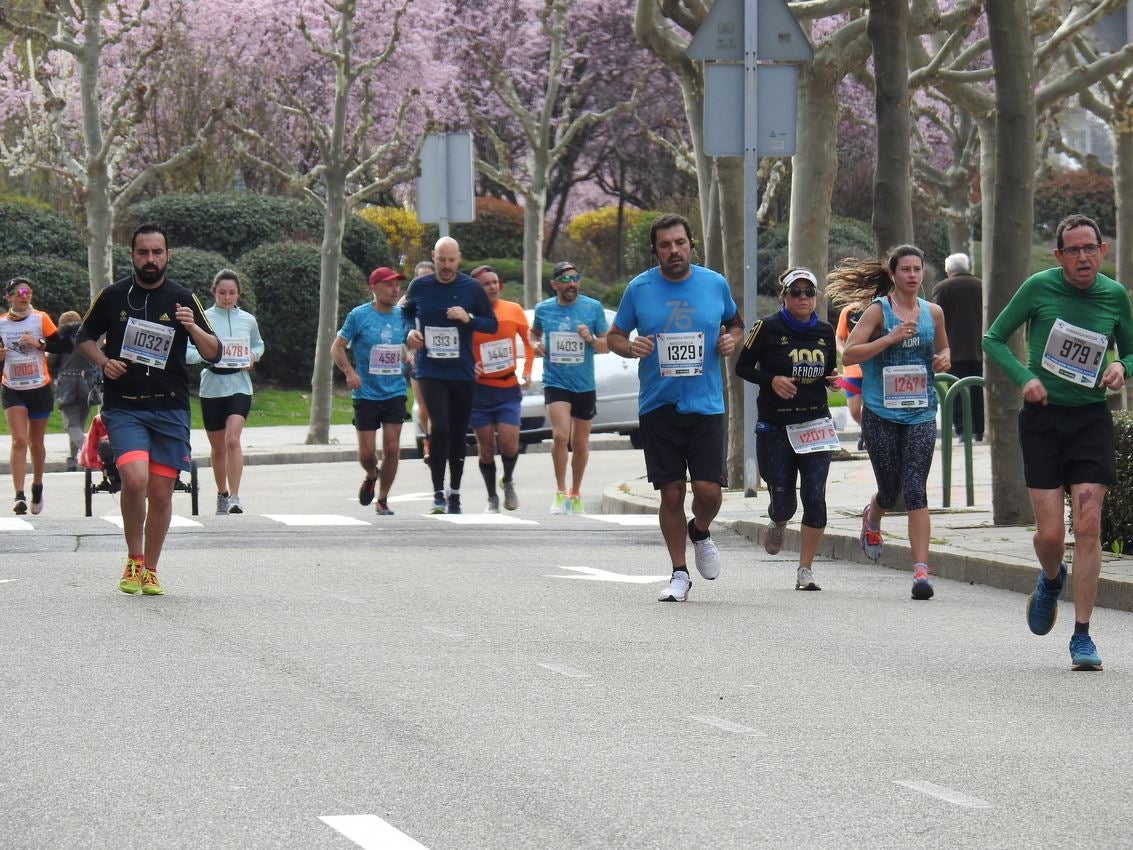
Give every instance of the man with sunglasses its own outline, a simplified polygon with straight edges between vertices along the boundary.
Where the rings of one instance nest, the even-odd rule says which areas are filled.
[[[1089,622],[1096,599],[1101,560],[1100,537],[1101,510],[1107,487],[1116,482],[1114,429],[1105,398],[1107,389],[1118,390],[1133,371],[1133,310],[1125,287],[1098,271],[1108,248],[1095,221],[1083,215],[1072,215],[1058,224],[1054,254],[1060,266],[1037,273],[1025,280],[983,338],[984,353],[1022,390],[1024,405],[1018,417],[1025,478],[1036,520],[1034,547],[1042,570],[1027,606],[1027,623],[1033,634],[1048,635],[1057,620],[1057,601],[1066,580],[1064,493],[1070,493],[1075,544],[1072,581],[1075,624],[1069,647],[1073,670],[1102,670],[1102,662],[1089,632]],[[1018,361],[1007,345],[1012,333],[1025,324],[1027,340],[1027,365]],[[1115,340],[1120,358],[1106,364],[1109,340]]]
[[[545,403],[552,430],[552,458],[556,483],[556,496],[550,508],[550,514],[583,514],[585,510],[580,493],[581,485],[588,461],[591,424],[596,412],[596,386],[593,353],[609,351],[606,344],[607,325],[604,308],[598,300],[579,294],[581,277],[574,263],[558,262],[552,268],[551,286],[557,295],[536,305],[529,340],[537,356],[544,357],[543,379]],[[568,460],[571,471],[571,488],[566,487]]]

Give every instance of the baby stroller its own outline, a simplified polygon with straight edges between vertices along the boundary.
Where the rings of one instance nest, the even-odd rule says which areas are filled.
[[[85,516],[92,517],[92,500],[95,493],[117,494],[121,488],[121,479],[114,458],[105,426],[100,412],[93,417],[78,457],[78,464],[84,469],[84,486]],[[189,482],[182,481],[180,472],[174,484],[174,492],[185,492],[190,493],[192,516],[198,515],[198,477],[196,461],[192,461]],[[102,387],[100,381],[90,390],[90,407],[102,407]],[[95,473],[101,473],[97,482]]]

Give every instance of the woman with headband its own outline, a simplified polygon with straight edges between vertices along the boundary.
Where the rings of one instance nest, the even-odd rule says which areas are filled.
[[[818,294],[816,275],[804,268],[793,268],[779,276],[781,310],[756,322],[747,334],[736,365],[736,375],[759,386],[756,449],[760,475],[767,484],[770,496],[769,521],[762,540],[766,553],[776,555],[782,547],[785,527],[797,510],[796,487],[801,476],[799,491],[803,507],[799,561],[795,590],[820,591],[811,568],[827,522],[825,491],[832,452],[841,446],[828,407],[827,390],[837,379],[837,358],[833,326],[819,319],[815,311]]]

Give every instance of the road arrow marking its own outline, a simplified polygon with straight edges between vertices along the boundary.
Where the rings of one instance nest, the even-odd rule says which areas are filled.
[[[480,513],[478,514],[425,514],[425,516],[433,516],[437,519],[459,525],[515,525],[519,524],[538,525],[536,521],[521,519],[501,514],[492,514]]]
[[[575,571],[582,575],[543,575],[550,578],[616,582],[638,584],[644,584],[664,582],[668,582],[672,576],[646,576],[621,574],[591,567],[559,566],[559,569]]]
[[[35,527],[28,521],[13,517],[11,518],[0,518],[0,531],[34,531]]]
[[[657,514],[587,514],[588,518],[628,527],[644,527],[659,528],[659,520]]]
[[[15,582],[19,580],[17,579],[0,579],[0,583],[6,583]]]
[[[427,850],[426,847],[374,815],[348,815],[346,816],[321,816],[319,819],[364,850]]]
[[[202,523],[175,514],[171,516],[169,526],[171,528],[198,528],[203,527]],[[119,528],[123,528],[123,520],[121,515],[106,515],[101,518]]]
[[[981,799],[970,796],[958,791],[923,780],[906,780],[902,781],[895,781],[896,784],[941,800],[954,805],[969,808],[992,808],[991,804]]]
[[[263,514],[267,518],[289,526],[369,526],[371,523],[352,517],[342,515],[324,514],[291,515],[286,514]]]

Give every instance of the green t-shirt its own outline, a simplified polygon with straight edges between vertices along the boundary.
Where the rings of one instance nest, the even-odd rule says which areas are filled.
[[[1066,282],[1061,267],[1045,270],[1029,277],[1018,289],[1007,306],[989,328],[983,338],[983,348],[989,359],[1002,369],[1014,384],[1021,388],[1031,379],[1038,378],[1046,389],[1049,403],[1064,406],[1081,406],[1105,401],[1105,390],[1095,381],[1093,386],[1086,386],[1055,374],[1043,367],[1043,356],[1052,329],[1058,319],[1073,326],[1105,336],[1111,343],[1115,341],[1127,376],[1133,375],[1133,307],[1124,286],[1099,273],[1089,288],[1081,290]],[[1024,323],[1026,327],[1027,362],[1025,367],[1014,357],[1007,345],[1008,338]],[[1104,361],[1098,375],[1104,372]]]

